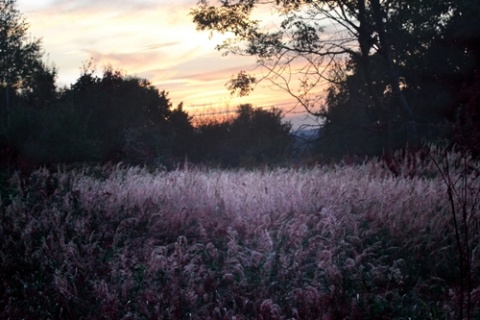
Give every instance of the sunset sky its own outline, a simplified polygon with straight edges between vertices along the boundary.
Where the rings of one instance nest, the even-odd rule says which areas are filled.
[[[210,112],[214,109],[223,109],[228,105],[233,110],[239,103],[251,103],[255,106],[269,107],[274,106],[287,110],[294,106],[295,102],[287,94],[261,84],[250,96],[242,98],[231,96],[225,85],[232,75],[241,70],[251,71],[255,65],[255,58],[238,57],[230,55],[225,57],[213,49],[221,40],[217,37],[210,39],[208,33],[196,30],[189,12],[196,4],[198,0],[131,0],[125,1],[101,0],[17,0],[18,8],[30,26],[29,32],[35,38],[41,38],[43,47],[49,62],[53,62],[58,71],[58,84],[62,86],[71,84],[80,76],[82,66],[92,57],[100,73],[107,64],[130,75],[148,79],[161,90],[167,90],[174,106],[182,102],[190,114]],[[299,124],[299,115],[290,114],[288,118],[296,117],[295,124]]]

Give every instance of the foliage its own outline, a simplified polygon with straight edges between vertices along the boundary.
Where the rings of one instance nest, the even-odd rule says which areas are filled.
[[[321,129],[321,133],[315,147],[317,152],[338,161],[346,155],[373,156],[381,154],[385,144],[385,122],[382,116],[382,111],[377,109],[369,100],[369,93],[365,86],[365,80],[358,64],[351,60],[344,65],[336,64],[330,71],[331,77],[335,79],[336,85],[331,85],[326,91],[326,104],[329,108],[323,112],[325,121]],[[401,144],[395,146],[401,148]]]
[[[415,112],[418,138],[427,143],[438,143],[447,140],[477,155],[478,135],[475,124],[477,120],[476,76],[478,51],[474,44],[478,42],[478,33],[467,27],[475,24],[472,16],[465,11],[478,12],[479,6],[470,1],[451,2],[447,1],[435,2],[426,1],[416,6],[405,6],[388,20],[396,31],[390,40],[398,50],[396,52],[403,86],[402,91]],[[353,54],[343,66],[338,64],[333,72],[335,83],[329,86],[327,103],[328,109],[325,113],[326,123],[322,131],[324,135],[321,150],[330,156],[341,156],[349,153],[368,154],[376,149],[376,154],[382,154],[382,146],[377,143],[378,139],[383,137],[388,123],[380,110],[371,103],[362,64]],[[383,104],[390,107],[391,113],[390,129],[394,150],[403,146],[408,133],[401,110],[395,107],[396,101],[388,90],[383,93],[389,84],[382,71],[385,67],[374,53],[370,62],[371,76],[375,81],[378,95],[383,97]],[[355,139],[354,132],[364,137],[363,143]],[[418,11],[419,5],[424,9]]]
[[[281,159],[288,155],[291,142],[290,131],[291,127],[289,123],[282,123],[282,112],[277,109],[265,110],[259,109],[255,109],[250,105],[240,105],[237,110],[237,117],[232,120],[230,134],[232,138],[233,147],[237,150],[237,159],[241,160],[250,158],[255,163],[272,163]]]
[[[449,63],[452,60],[458,64],[452,77],[448,78],[443,81],[455,99],[450,108],[449,113],[454,122],[454,137],[453,141],[464,149],[470,150],[475,157],[479,157],[480,153],[479,147],[480,145],[480,119],[479,115],[480,109],[480,101],[478,93],[480,86],[480,78],[479,74],[480,66],[480,30],[475,28],[478,14],[480,11],[480,5],[477,1],[469,0],[466,0],[456,3],[451,19],[446,27],[445,34],[443,41],[444,46],[453,51],[459,59],[456,60],[448,59]]]
[[[44,108],[56,101],[57,97],[56,77],[57,73],[55,67],[46,65],[43,61],[38,61],[32,69],[33,75],[24,81],[22,88],[20,91],[20,95],[26,103],[28,105],[35,108]]]
[[[59,89],[55,85],[56,69],[40,60],[40,41],[27,42],[25,37],[28,26],[15,8],[15,1],[2,1],[1,57],[4,90],[0,90],[0,99],[7,102],[7,107],[0,110],[1,115],[0,140],[1,167],[31,169],[36,166],[78,162],[99,163],[113,163],[124,162],[129,164],[172,167],[186,159],[223,166],[252,165],[277,162],[285,157],[290,141],[289,124],[282,123],[282,113],[277,110],[266,111],[253,109],[250,105],[240,107],[237,119],[228,124],[227,132],[220,137],[210,136],[206,127],[195,130],[191,122],[191,117],[184,111],[181,103],[174,109],[166,91],[160,91],[147,80],[128,76],[110,66],[105,67],[101,76],[97,75],[93,61],[86,62],[79,77],[70,87]]]
[[[282,88],[291,94],[309,112],[316,114],[320,91],[315,87],[324,81],[323,66],[328,65],[331,57],[351,51],[350,44],[352,39],[348,38],[338,41],[331,36],[328,42],[323,42],[322,34],[325,30],[325,25],[321,16],[330,9],[330,5],[323,1],[312,2],[308,1],[278,1],[274,2],[266,1],[216,1],[212,2],[203,0],[190,12],[198,30],[222,33],[228,35],[224,42],[215,47],[226,54],[248,55],[256,57],[258,64],[267,72],[258,76],[251,76],[244,71],[240,71],[228,84],[230,90],[238,91],[240,95],[245,95],[252,91],[255,84],[263,80],[271,81],[273,85]],[[261,10],[270,11],[266,22],[254,19],[256,13]],[[296,88],[300,89],[298,94]]]
[[[143,160],[148,163],[154,161],[156,156],[161,153],[163,149],[167,150],[168,145],[160,145],[154,136],[148,139],[148,135],[166,136],[167,119],[170,114],[171,104],[165,91],[160,92],[146,80],[132,77],[127,77],[109,67],[104,70],[102,78],[95,76],[91,70],[86,70],[72,86],[70,90],[66,90],[60,99],[73,105],[76,110],[83,113],[89,133],[98,145],[97,153],[92,160],[103,160],[117,157],[122,158],[126,132],[144,132],[138,135],[133,134],[128,138],[137,137],[143,137],[145,152],[150,155]],[[132,143],[139,143],[139,140]]]
[[[50,165],[56,163],[69,163],[79,161],[91,161],[98,153],[98,144],[92,135],[87,124],[85,114],[69,105],[56,102],[41,109],[25,105],[16,106],[15,111],[12,115],[11,126],[7,136],[14,145],[18,146],[20,156],[30,160],[32,164],[41,165]]]
[[[194,132],[188,115],[179,108],[173,111],[167,92],[159,91],[146,80],[127,76],[109,67],[104,70],[102,77],[97,77],[92,69],[86,68],[76,82],[69,87],[57,92],[53,80],[53,74],[48,72],[38,73],[30,87],[12,96],[14,107],[9,112],[10,126],[2,128],[1,139],[4,148],[9,145],[14,146],[19,156],[37,164],[47,164],[81,162],[113,162],[124,161],[131,164],[142,164],[155,165],[164,164],[175,156],[184,156],[187,152]]]
[[[307,112],[325,119],[320,148],[326,157],[336,158],[350,154],[386,154],[389,158],[397,148],[417,149],[422,141],[429,143],[441,141],[446,138],[478,154],[478,102],[476,96],[478,85],[479,34],[475,27],[480,8],[477,1],[469,0],[456,1],[446,0],[407,1],[403,0],[386,1],[372,0],[346,1],[209,1],[203,0],[190,12],[198,29],[230,35],[216,48],[226,53],[255,56],[264,73],[253,77],[242,71],[229,84],[230,89],[238,90],[241,95],[249,92],[258,81],[269,81],[275,86],[286,90]],[[254,19],[267,10],[271,13],[263,20]],[[328,86],[326,95],[323,89]]]
[[[191,118],[183,109],[182,103],[173,109],[167,92],[159,91],[146,80],[127,76],[108,67],[101,77],[96,76],[92,66],[87,66],[74,84],[51,96],[49,91],[33,90],[14,95],[15,107],[10,113],[10,126],[0,132],[6,150],[8,145],[13,145],[19,158],[29,159],[32,163],[48,165],[60,163],[87,162],[124,162],[129,164],[172,167],[188,159],[193,162],[232,167],[241,165],[250,166],[279,163],[288,157],[291,140],[289,123],[284,123],[282,114],[278,109],[266,110],[256,109],[249,105],[238,106],[237,116],[223,124],[218,123],[204,124],[195,129],[191,122]]]
[[[183,104],[181,103],[173,110],[169,116],[170,127],[169,131],[172,132],[173,136],[172,156],[178,158],[190,155],[192,153],[193,143],[195,136],[194,129],[192,123],[192,118],[183,109]]]
[[[22,17],[16,7],[15,0],[0,0],[0,97],[1,101],[0,116],[0,126],[4,129],[10,127],[10,121],[11,107],[16,97],[15,96],[18,90],[25,90],[32,82],[32,78],[37,77],[39,73],[54,75],[54,70],[48,70],[41,61],[41,53],[40,40],[36,39],[30,39],[27,33],[28,25]]]
[[[297,170],[247,171],[190,170],[150,172],[144,169],[121,167],[86,167],[72,171],[38,169],[27,178],[14,173],[3,181],[1,190],[0,223],[3,240],[0,244],[0,317],[4,318],[173,319],[375,319],[453,319],[461,313],[457,302],[462,290],[448,190],[432,159],[439,162],[444,154],[433,149],[413,178],[395,178],[378,162],[370,161],[358,166],[336,166]],[[478,180],[479,164],[470,160],[467,188],[474,193],[464,199],[471,210],[472,227],[479,222]],[[470,266],[472,275],[480,272],[477,252],[480,244],[479,231],[469,233]],[[472,277],[470,283],[471,319],[480,316],[479,278]],[[460,156],[450,153],[445,161],[456,162]]]
[[[198,162],[215,162],[226,167],[233,167],[242,166],[246,167],[278,163],[288,158],[292,141],[290,134],[291,127],[289,123],[284,123],[282,112],[277,109],[266,110],[255,108],[248,104],[238,106],[236,115],[231,119],[225,122],[208,122],[200,125],[197,129],[197,147],[194,151],[193,158]]]
[[[20,13],[15,6],[15,0],[0,0],[0,80],[3,88],[7,86],[14,88],[21,87],[23,81],[32,75],[35,66],[41,58],[40,46],[40,40],[36,39],[30,41],[27,33],[28,25],[22,17]]]

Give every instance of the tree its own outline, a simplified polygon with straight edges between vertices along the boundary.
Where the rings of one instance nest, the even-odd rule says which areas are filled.
[[[196,143],[194,147],[194,160],[198,162],[207,162],[227,167],[250,166],[279,163],[290,155],[290,148],[293,142],[290,132],[291,124],[283,122],[283,113],[277,109],[266,110],[255,108],[249,104],[238,105],[235,117],[224,122],[214,121],[203,123],[196,128]]]
[[[160,91],[146,79],[128,76],[108,65],[103,71],[103,75],[97,77],[94,64],[90,61],[83,69],[81,76],[72,86],[63,93],[61,100],[67,105],[71,105],[80,114],[88,130],[90,139],[96,141],[95,148],[92,153],[93,160],[110,161],[124,161],[135,164],[164,165],[171,165],[173,161],[183,161],[184,157],[190,153],[190,149],[194,134],[191,119],[184,110],[181,102],[174,110],[167,91]]]
[[[191,158],[194,162],[212,165],[219,165],[230,166],[232,161],[230,153],[231,147],[229,134],[231,127],[231,120],[226,120],[222,121],[217,118],[202,119],[202,122],[197,122],[194,130],[194,140],[195,142],[192,147]]]
[[[283,159],[288,152],[291,145],[291,140],[290,131],[291,127],[290,123],[282,123],[283,116],[281,110],[277,109],[266,110],[255,108],[249,104],[244,104],[237,107],[237,116],[233,119],[230,130],[231,144],[234,149],[232,153],[236,154],[235,159],[241,163],[250,164],[275,163]]]
[[[5,99],[6,125],[8,128],[9,122],[9,114],[11,89],[15,90],[21,88],[25,80],[34,73],[41,57],[40,39],[29,40],[27,32],[28,25],[15,6],[15,0],[0,0],[0,83],[5,92]]]
[[[65,105],[70,105],[81,114],[91,138],[96,141],[96,150],[92,150],[91,154],[92,160],[108,160],[115,161],[122,160],[126,157],[134,163],[152,163],[158,156],[170,153],[173,141],[169,123],[172,105],[167,92],[158,90],[148,80],[135,77],[129,77],[111,67],[106,67],[101,77],[96,76],[92,65],[87,65],[78,80],[67,90],[63,94],[61,98]]]
[[[366,85],[367,97],[377,110],[381,109],[385,140],[384,147],[388,154],[392,153],[393,138],[392,127],[394,120],[392,108],[400,108],[403,120],[408,130],[408,143],[414,147],[418,142],[417,127],[414,110],[404,94],[405,78],[401,71],[402,63],[417,50],[422,48],[423,43],[414,43],[419,39],[411,38],[412,34],[422,35],[421,40],[429,39],[426,35],[436,32],[448,15],[452,4],[451,0],[390,0],[386,1],[378,0],[279,0],[275,1],[257,0],[216,1],[216,5],[212,5],[206,0],[201,0],[196,8],[191,13],[198,29],[229,34],[229,38],[217,46],[217,49],[229,53],[252,56],[257,57],[258,65],[267,71],[261,76],[249,76],[243,70],[230,83],[230,88],[244,94],[250,92],[253,84],[266,80],[287,91],[310,113],[316,116],[322,116],[321,108],[325,105],[324,85],[335,84],[335,79],[329,78],[328,69],[346,57],[354,58],[361,67]],[[264,21],[254,20],[257,10],[266,7],[279,14],[274,18]],[[380,84],[373,73],[374,65],[382,64],[381,70],[385,81]],[[395,103],[385,103],[386,96]]]
[[[320,133],[320,137],[316,143],[316,151],[329,159],[339,160],[347,155],[365,155],[370,156],[380,154],[383,148],[381,132],[385,131],[381,119],[382,112],[376,108],[369,98],[369,94],[359,65],[354,60],[350,60],[345,64],[336,64],[330,71],[331,77],[336,82],[327,88],[326,95],[326,102],[328,109],[323,116],[325,120]],[[377,83],[386,82],[386,79],[380,79],[376,78]],[[374,68],[372,74],[377,74]]]
[[[454,135],[453,142],[458,145],[472,152],[475,157],[480,157],[480,43],[480,29],[476,27],[478,18],[480,14],[480,2],[473,0],[464,0],[456,2],[454,7],[453,5],[451,17],[446,24],[442,38],[439,40],[440,44],[449,49],[450,54],[442,62],[442,70],[445,70],[445,66],[448,66],[452,76],[440,78],[450,92],[456,93],[450,107],[450,114],[454,123]]]
[[[183,103],[181,103],[169,114],[168,118],[171,128],[170,130],[173,135],[172,156],[177,158],[187,156],[191,153],[192,145],[194,137],[194,129],[191,122],[192,118],[183,110]]]
[[[44,108],[56,100],[58,95],[57,93],[56,80],[57,72],[55,67],[46,65],[43,61],[37,61],[33,67],[33,73],[23,81],[21,92],[21,96],[26,103],[31,106],[37,108]]]

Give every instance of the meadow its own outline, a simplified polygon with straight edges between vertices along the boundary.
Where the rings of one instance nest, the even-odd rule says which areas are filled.
[[[399,319],[480,319],[479,199],[480,187],[479,176],[480,164],[464,156],[432,150],[428,157],[421,158],[414,174],[395,176],[379,161],[372,160],[356,165],[321,165],[310,168],[268,168],[253,170],[227,170],[188,168],[166,171],[124,166],[85,167],[73,169],[39,169],[27,176],[15,172],[3,177],[1,188],[0,235],[0,318],[5,319]]]

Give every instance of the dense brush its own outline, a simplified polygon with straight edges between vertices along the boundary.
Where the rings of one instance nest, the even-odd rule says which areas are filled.
[[[151,172],[140,168],[86,168],[82,170],[52,172],[40,169],[27,178],[13,174],[2,188],[0,260],[0,318],[7,319],[337,319],[449,319],[459,314],[460,274],[453,222],[446,186],[431,160],[418,165],[415,177],[394,177],[376,161],[354,166],[320,166],[304,170],[280,169],[252,171],[187,170]],[[474,197],[468,197],[471,223],[478,226],[478,164],[472,161],[468,164],[473,168],[464,182]],[[480,316],[480,281],[474,277],[469,288],[470,314]],[[479,253],[479,229],[472,228],[468,242],[473,253]],[[480,274],[478,255],[471,254],[471,274]],[[452,155],[450,159],[436,160],[456,162]]]

